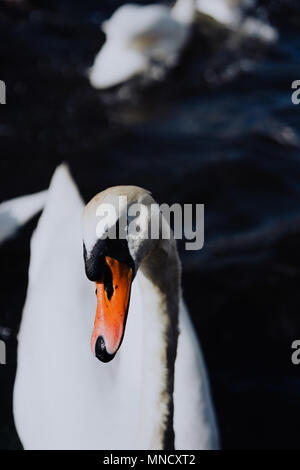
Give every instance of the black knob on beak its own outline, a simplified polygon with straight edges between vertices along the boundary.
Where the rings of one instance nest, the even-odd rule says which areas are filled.
[[[101,336],[100,335],[97,339],[95,347],[95,354],[97,358],[101,361],[105,363],[109,362],[114,358],[115,354],[110,354],[107,352],[105,342],[103,337]]]

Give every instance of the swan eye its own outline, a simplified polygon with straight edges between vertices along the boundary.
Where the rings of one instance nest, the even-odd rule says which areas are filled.
[[[95,294],[97,297],[97,287],[95,290]]]

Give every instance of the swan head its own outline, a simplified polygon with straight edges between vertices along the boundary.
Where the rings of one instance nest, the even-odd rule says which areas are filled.
[[[96,195],[86,206],[83,213],[83,244],[85,269],[88,279],[96,284],[97,307],[94,328],[91,341],[92,353],[103,362],[108,362],[113,359],[121,344],[124,334],[130,298],[131,286],[137,271],[143,260],[150,252],[153,246],[157,241],[149,237],[151,216],[153,216],[153,210],[157,207],[149,192],[141,188],[133,186],[120,186],[110,188]]]

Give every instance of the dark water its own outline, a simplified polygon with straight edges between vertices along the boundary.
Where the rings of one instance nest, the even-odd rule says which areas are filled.
[[[300,388],[300,368],[291,364],[291,342],[300,337],[300,216],[299,207],[300,185],[300,106],[291,104],[291,82],[300,78],[299,62],[300,44],[300,4],[295,1],[260,1],[271,21],[280,32],[280,42],[268,48],[257,42],[229,36],[224,30],[207,24],[195,32],[181,64],[163,83],[149,84],[142,80],[110,93],[100,94],[90,87],[85,74],[104,39],[98,25],[122,2],[114,1],[24,1],[17,7],[11,2],[2,2],[0,13],[0,35],[1,79],[7,83],[7,104],[0,109],[1,164],[0,181],[0,198],[5,199],[46,188],[57,163],[67,161],[85,199],[106,187],[118,184],[134,184],[150,189],[158,202],[205,203],[205,246],[200,252],[186,252],[181,248],[184,293],[206,357],[224,448],[299,448]],[[36,220],[26,226],[17,237],[1,246],[0,326],[12,329],[8,342],[8,364],[0,367],[0,448],[17,448],[19,444],[13,425],[11,403],[15,365],[16,333],[25,297],[29,256],[28,244]]]

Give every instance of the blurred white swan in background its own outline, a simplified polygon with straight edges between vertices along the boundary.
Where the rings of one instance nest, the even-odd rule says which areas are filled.
[[[220,23],[228,26],[232,26],[236,25],[240,22],[241,18],[241,14],[240,3],[242,3],[237,0],[196,0],[196,7],[198,11],[207,15],[213,18]]]
[[[94,88],[105,89],[124,82],[131,78],[148,71],[152,63],[156,62],[168,68],[176,65],[180,54],[188,39],[195,12],[195,0],[177,0],[173,8],[158,4],[143,6],[129,3],[118,8],[111,18],[103,23],[102,28],[106,35],[106,41],[96,57],[94,63],[89,72],[90,83]]]
[[[275,28],[274,28],[265,21],[249,16],[244,17],[243,12],[250,7],[255,7],[256,3],[256,0],[197,0],[196,5],[197,11],[211,17],[217,21],[234,30],[237,30],[246,36],[256,38],[266,42],[273,42],[278,38],[278,34]]]
[[[144,6],[128,3],[117,9],[110,19],[103,22],[102,28],[106,35],[106,40],[96,57],[93,65],[88,72],[91,85],[98,89],[105,89],[123,83],[132,78],[145,73],[150,73],[155,77],[153,70],[158,70],[158,78],[162,69],[152,67],[155,63],[167,69],[177,64],[181,52],[190,36],[191,27],[195,19],[196,11],[209,16],[225,26],[241,33],[248,37],[256,38],[266,42],[274,42],[278,36],[277,30],[266,22],[251,16],[244,16],[243,12],[248,8],[255,5],[255,0],[177,0],[172,8],[159,4]]]
[[[97,290],[97,313],[94,327],[92,313],[95,309],[95,285],[87,279],[84,270],[81,219],[84,204],[67,169],[62,166],[57,169],[50,186],[45,207],[31,242],[31,255],[27,296],[19,334],[18,361],[14,393],[14,418],[21,441],[26,449],[158,449],[175,444],[176,449],[209,449],[218,447],[218,435],[203,358],[192,323],[182,300],[180,289],[180,265],[174,240],[141,240],[133,242],[130,238],[109,246],[95,241],[95,209],[99,203],[114,202],[115,196],[126,193],[130,203],[137,201],[147,204],[153,201],[149,193],[137,187],[121,187],[111,188],[93,198],[84,211],[85,268],[89,278],[95,277]],[[121,315],[113,309],[106,318],[105,311],[124,294],[131,297],[123,343],[116,355],[125,327],[125,303]],[[109,266],[112,277],[100,278],[96,270]],[[94,354],[90,353],[89,338],[94,328],[92,348]],[[174,425],[167,417],[172,415],[172,403],[174,407]],[[174,391],[172,396],[169,387],[173,376]],[[111,283],[112,292],[108,294],[106,283]],[[104,364],[96,359],[95,355],[105,362],[113,358],[109,363]],[[176,355],[177,321],[179,333]],[[133,273],[136,273],[129,295]],[[141,224],[142,234],[145,227]]]
[[[32,218],[40,211],[41,211],[46,201],[47,191],[41,191],[41,192],[30,195],[18,197],[1,203],[0,206],[0,244],[15,234],[19,228]]]

